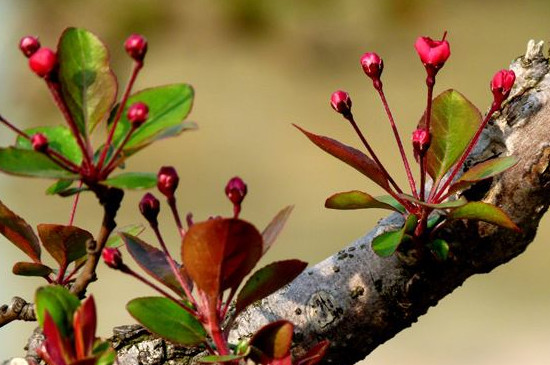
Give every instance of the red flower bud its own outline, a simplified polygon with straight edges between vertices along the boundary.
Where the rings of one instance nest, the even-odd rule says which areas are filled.
[[[240,177],[234,177],[230,179],[225,188],[225,194],[234,205],[240,206],[245,197],[247,193],[247,186],[244,182]]]
[[[442,40],[433,40],[428,37],[418,37],[415,43],[416,50],[422,62],[428,71],[430,73],[434,73],[430,76],[434,76],[437,71],[445,64],[450,55],[450,47],[448,41],[444,40],[446,33]]]
[[[147,51],[147,40],[141,35],[137,34],[133,34],[126,39],[124,46],[126,51],[134,60],[138,62],[142,62],[144,58]]]
[[[332,93],[330,103],[333,109],[339,113],[345,116],[351,114],[351,110],[352,102],[347,92],[339,90]]]
[[[38,134],[34,134],[31,138],[31,142],[32,146],[35,151],[44,152],[46,151],[49,145],[49,141],[45,135],[41,133],[36,133]]]
[[[102,252],[102,256],[105,263],[110,267],[114,269],[121,269],[122,265],[123,265],[122,256],[120,252],[117,248],[105,247]]]
[[[165,195],[168,198],[173,198],[175,190],[176,190],[179,183],[179,177],[176,171],[173,167],[169,166],[163,166],[159,171],[157,177],[157,187],[161,193]]]
[[[134,128],[137,128],[143,124],[147,119],[149,110],[147,104],[140,102],[136,102],[129,107],[127,113],[127,118],[132,124]]]
[[[20,49],[27,58],[31,57],[40,47],[40,43],[36,37],[29,36],[25,36],[20,40],[19,47]]]
[[[493,94],[494,98],[494,103],[500,107],[501,103],[509,96],[511,89],[514,84],[516,76],[513,70],[499,70],[494,76],[490,84],[491,90]]]
[[[57,64],[57,56],[55,52],[48,48],[42,47],[32,54],[29,59],[29,65],[33,72],[35,72],[38,76],[43,77],[47,76],[56,68]]]
[[[418,128],[413,132],[412,136],[412,140],[413,148],[415,156],[424,155],[430,146],[431,138],[429,131],[423,128]]]
[[[150,193],[146,193],[141,200],[139,204],[139,209],[141,213],[147,220],[150,224],[155,225],[157,224],[157,219],[160,209],[160,203],[158,199],[154,195]]]
[[[360,58],[360,62],[364,72],[369,77],[374,81],[379,80],[383,70],[384,66],[383,61],[378,54],[371,52],[366,53]]]

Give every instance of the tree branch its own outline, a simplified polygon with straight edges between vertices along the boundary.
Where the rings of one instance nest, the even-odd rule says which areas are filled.
[[[36,320],[33,303],[27,303],[24,299],[17,297],[13,297],[9,305],[4,305],[0,307],[0,327],[1,327],[15,320],[32,321]]]
[[[522,253],[535,236],[537,227],[550,202],[550,127],[550,79],[548,61],[542,54],[542,43],[530,42],[525,56],[517,59],[511,66],[517,76],[516,85],[508,102],[488,126],[470,159],[466,163],[467,167],[498,155],[515,155],[519,160],[517,165],[491,181],[477,184],[465,193],[472,199],[480,199],[498,206],[508,213],[523,231],[517,233],[481,222],[457,221],[447,227],[441,234],[451,245],[451,257],[442,263],[430,258],[417,259],[405,248],[397,255],[387,258],[379,258],[371,249],[371,240],[380,233],[400,227],[403,222],[400,215],[389,216],[369,233],[331,257],[309,269],[288,286],[247,310],[239,317],[231,334],[233,340],[247,337],[264,324],[283,317],[295,323],[295,352],[298,356],[319,340],[329,338],[332,344],[324,363],[353,364],[362,359],[377,347],[413,323],[432,306],[459,286],[469,277],[475,274],[488,272]],[[147,336],[132,336],[135,329],[120,329],[115,339],[121,365],[141,363],[156,364],[167,364],[168,356],[162,356],[151,362],[143,358],[145,349],[166,348],[166,342]],[[196,352],[177,357],[182,364],[199,357]]]

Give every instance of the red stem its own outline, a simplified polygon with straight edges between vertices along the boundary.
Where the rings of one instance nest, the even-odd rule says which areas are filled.
[[[132,73],[128,82],[116,113],[108,136],[97,165],[99,171],[101,171],[114,136],[115,131],[123,111],[125,107],[130,93],[139,72],[143,66],[143,62],[136,62],[133,69]]]
[[[172,196],[167,199],[168,204],[170,208],[178,229],[181,238],[183,239],[186,233],[185,229],[183,227],[182,222],[180,218],[179,212],[176,205],[176,200],[174,196]]]
[[[158,227],[158,224],[152,224],[151,222],[151,226],[160,244],[170,266],[179,283],[184,291],[187,298],[192,305],[196,308],[196,302],[193,296],[192,297],[192,292],[188,285],[186,280],[182,276],[181,272],[177,267],[175,262],[169,252],[162,236]]]
[[[432,99],[433,95],[433,90],[435,83],[435,78],[428,75],[426,82],[428,89],[427,97],[426,118],[426,124],[425,128],[429,134],[431,141],[431,133],[430,129],[431,119]],[[421,180],[420,185],[420,200],[425,200],[425,188],[427,169],[427,160],[426,153],[423,151],[419,157],[420,165],[420,176]],[[433,185],[430,193],[430,197],[433,190]]]
[[[80,194],[80,190],[75,196],[69,222],[69,226],[72,226],[73,224],[76,212],[76,210],[79,200]],[[79,189],[82,187],[83,183],[81,180],[79,183]]]
[[[386,189],[386,190],[390,195],[404,206],[410,211],[414,209],[409,202],[400,198],[398,194],[404,193],[389,174],[381,162],[357,125],[351,112],[349,114],[344,116],[350,123],[359,137],[361,141],[370,154],[373,159],[379,168],[386,178],[390,183],[396,190],[397,194],[390,188]]]
[[[73,118],[70,113],[65,101],[61,94],[60,87],[58,83],[47,80],[46,82],[49,89],[53,97],[56,104],[61,111],[79,146],[83,154],[84,158],[84,165],[91,169],[93,166],[93,153],[90,145],[88,140],[84,141],[82,136]]]
[[[375,88],[377,89],[387,115],[397,143],[399,150],[406,172],[409,184],[414,197],[418,199],[419,198],[417,193],[415,180],[412,174],[410,166],[404,150],[403,145],[392,114],[384,94],[382,83],[380,81]]]
[[[437,193],[434,198],[434,202],[438,203],[442,201],[441,197],[453,180],[454,178],[461,169],[465,161],[475,146],[481,134],[492,115],[500,108],[500,105],[493,103],[489,111],[464,152],[459,160],[455,165],[451,173],[441,188]]]
[[[131,128],[120,145],[118,147],[114,153],[113,152],[112,158],[108,164],[101,170],[100,171],[100,179],[104,179],[115,169],[118,164],[119,159],[117,157],[122,151],[125,145],[128,141],[131,136],[135,131],[137,129],[134,124],[133,125],[132,123]]]

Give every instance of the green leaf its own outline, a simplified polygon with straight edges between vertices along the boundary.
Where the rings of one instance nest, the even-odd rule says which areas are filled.
[[[71,331],[73,314],[80,305],[80,302],[77,297],[61,286],[47,286],[37,289],[35,296],[36,315],[39,325],[43,328],[46,310],[49,313],[58,328],[65,338],[67,337]]]
[[[68,171],[62,168],[53,162],[45,154],[32,150],[20,149],[12,147],[5,148],[0,148],[0,169],[6,173],[14,175],[33,177],[60,179],[77,179],[79,176]]]
[[[63,96],[80,133],[85,136],[94,129],[96,125],[107,118],[116,98],[117,90],[117,81],[109,65],[109,55],[105,46],[95,35],[88,31],[80,28],[69,28],[64,31],[60,39],[57,53],[59,61],[59,77]]]
[[[102,182],[102,184],[112,187],[123,189],[148,189],[156,186],[157,182],[157,175],[154,173],[145,173],[130,172],[126,173],[123,173],[116,176],[110,178]]]
[[[164,297],[144,297],[131,300],[126,306],[129,313],[140,323],[152,332],[160,336],[173,342],[187,346],[197,345],[205,341],[206,337],[206,333],[200,322],[187,311],[179,305]]]
[[[448,244],[445,240],[441,239],[436,239],[431,242],[429,246],[432,251],[436,256],[439,259],[444,261],[448,258],[449,250],[449,246]]]
[[[519,232],[520,229],[503,210],[491,204],[480,202],[470,202],[463,206],[450,211],[447,216],[447,219],[451,220],[460,219],[466,219],[479,220],[490,223]]]
[[[90,233],[84,230],[74,226],[68,226],[53,224],[40,224],[37,228],[41,240],[44,247],[50,254],[60,265],[61,267],[65,267],[70,263],[86,255],[86,245],[89,240],[93,240],[93,235]]]
[[[199,289],[203,291],[209,300],[210,310],[215,311],[218,295],[227,289],[238,287],[244,278],[254,267],[262,255],[262,237],[255,227],[249,223],[242,220],[231,218],[232,219],[215,218],[204,222],[196,223],[190,227],[185,236],[182,243],[182,262],[188,273]]]
[[[198,359],[199,363],[216,364],[220,363],[235,362],[235,360],[243,359],[245,355],[209,355]]]
[[[73,180],[63,180],[63,179],[57,181],[53,184],[48,187],[46,191],[47,196],[48,195],[54,195],[66,190],[73,184]]]
[[[277,214],[267,226],[262,233],[263,245],[262,255],[264,255],[267,251],[273,244],[284,227],[294,207],[295,206],[287,206],[277,213]]]
[[[138,236],[144,231],[145,227],[140,224],[132,224],[120,228],[113,232],[112,232],[107,241],[105,247],[117,248],[125,244],[124,243],[119,233],[124,233],[128,234],[132,236]]]
[[[516,157],[512,156],[506,156],[485,161],[474,166],[467,171],[456,181],[449,187],[449,194],[464,190],[473,184],[479,181],[493,177],[516,165],[518,161]]]
[[[407,218],[403,227],[399,230],[386,232],[374,238],[372,242],[372,248],[374,252],[378,255],[382,257],[388,257],[392,255],[397,249],[405,237],[406,233],[411,231],[416,226],[417,222],[417,217],[411,214]]]
[[[124,242],[129,252],[139,266],[151,276],[174,291],[181,296],[185,296],[183,289],[173,271],[164,252],[146,243],[142,240],[127,233],[120,233],[120,236]]]
[[[130,96],[115,131],[114,140],[114,145],[119,145],[129,131],[131,125],[126,116],[128,107],[137,102],[143,102],[147,104],[149,109],[148,118],[146,122],[137,130],[132,135],[124,147],[122,152],[129,156],[157,140],[181,134],[185,130],[195,128],[195,124],[187,122],[182,123],[189,113],[193,104],[194,92],[192,86],[185,84],[172,84],[143,90]]]
[[[82,152],[73,134],[67,126],[45,126],[27,129],[23,132],[31,136],[37,133],[41,133],[47,137],[49,147],[62,155],[77,165],[79,165],[82,161]],[[16,147],[18,148],[32,150],[32,144],[28,139],[18,136],[16,140]]]
[[[12,269],[13,274],[21,276],[29,276],[42,277],[46,278],[49,274],[53,272],[51,268],[43,264],[35,262],[17,262]]]
[[[438,96],[433,100],[431,118],[431,133],[432,135],[430,147],[427,152],[427,169],[430,176],[436,181],[441,179],[457,161],[465,150],[471,139],[481,124],[481,115],[478,109],[461,94],[454,90],[447,90]],[[423,116],[420,124],[425,123],[425,116]]]
[[[35,262],[40,262],[41,250],[39,240],[35,233],[25,220],[17,215],[8,208],[0,201],[0,233],[16,246]]]
[[[236,316],[249,305],[268,296],[293,280],[307,267],[307,263],[299,260],[286,260],[272,263],[255,272],[247,281],[237,296],[235,315]]]
[[[366,176],[374,182],[386,190],[389,190],[389,183],[385,176],[376,163],[370,158],[362,152],[352,147],[343,144],[333,139],[311,133],[303,129],[296,125],[293,125],[298,129],[305,134],[307,138],[324,151],[341,160]]]
[[[349,210],[354,209],[380,208],[400,212],[400,211],[393,206],[384,202],[378,200],[370,195],[370,194],[355,190],[352,191],[337,193],[328,198],[325,203],[325,207],[331,209]]]
[[[381,195],[383,196],[379,196],[375,197],[375,199],[383,203],[385,203],[392,206],[396,210],[401,213],[405,213],[406,211],[402,204],[393,197],[390,195]]]

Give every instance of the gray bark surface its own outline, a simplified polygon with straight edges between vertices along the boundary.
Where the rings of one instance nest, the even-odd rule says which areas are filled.
[[[515,155],[519,160],[517,165],[489,182],[477,184],[466,193],[468,197],[491,203],[503,209],[522,230],[518,233],[481,222],[469,221],[457,221],[447,227],[442,234],[451,247],[451,257],[443,262],[427,257],[420,259],[411,251],[403,250],[400,254],[385,258],[378,257],[371,249],[371,240],[380,233],[400,227],[403,222],[401,216],[394,214],[383,220],[368,234],[337,253],[307,270],[289,285],[250,308],[238,318],[230,336],[234,340],[248,337],[261,326],[277,319],[285,318],[296,324],[294,353],[299,355],[321,339],[329,339],[332,345],[323,363],[353,364],[364,358],[378,346],[412,324],[431,307],[462,284],[470,276],[491,271],[522,253],[535,236],[540,219],[548,208],[550,200],[550,127],[550,77],[548,73],[548,59],[543,55],[542,44],[531,41],[525,56],[518,58],[511,66],[518,78],[508,101],[487,128],[466,167],[495,156]],[[183,353],[163,341],[142,333],[134,327],[130,330],[120,329],[116,339],[121,365],[140,364],[186,364],[196,360],[200,355],[198,350]]]

